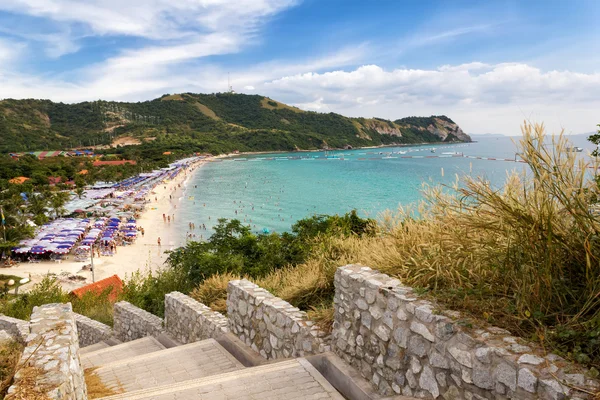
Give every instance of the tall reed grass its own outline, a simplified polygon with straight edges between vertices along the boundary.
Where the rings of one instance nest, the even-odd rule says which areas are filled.
[[[333,275],[337,267],[350,263],[360,263],[397,277],[405,284],[418,288],[450,308],[464,311],[479,319],[498,325],[526,338],[542,341],[553,350],[592,366],[600,366],[600,221],[592,210],[598,199],[599,189],[594,177],[597,166],[595,160],[587,161],[570,150],[571,145],[563,134],[547,136],[544,126],[525,123],[519,144],[521,156],[528,166],[528,172],[510,172],[503,187],[497,189],[481,177],[461,176],[452,187],[424,187],[424,199],[416,209],[401,209],[383,214],[376,237],[318,237],[308,261],[294,268],[283,268],[255,282],[300,308],[311,310],[325,322],[330,318],[333,292]],[[191,294],[207,304],[223,309],[227,282],[234,276],[210,277]]]

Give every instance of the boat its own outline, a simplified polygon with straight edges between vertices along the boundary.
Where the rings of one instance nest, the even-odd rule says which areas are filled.
[[[574,147],[570,147],[566,148],[566,151],[571,152],[582,152],[583,150],[583,148],[575,146]]]

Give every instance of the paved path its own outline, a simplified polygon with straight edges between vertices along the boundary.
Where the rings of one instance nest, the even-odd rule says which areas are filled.
[[[128,342],[83,354],[80,353],[81,362],[84,369],[101,366],[110,363],[131,358],[165,349],[166,348],[153,337],[145,337],[143,338]]]
[[[94,371],[106,386],[118,391],[128,392],[200,378],[229,372],[242,369],[243,365],[213,339],[203,341],[159,351],[103,365]]]
[[[296,359],[247,369],[205,378],[192,380],[187,382],[113,396],[104,398],[104,400],[126,399],[131,400],[263,400],[293,400],[328,399],[343,400],[342,396],[323,378],[309,362],[304,359]]]

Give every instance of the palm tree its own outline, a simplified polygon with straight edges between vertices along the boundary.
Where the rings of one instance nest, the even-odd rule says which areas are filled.
[[[84,194],[86,193],[84,188],[82,187],[77,187],[75,190],[75,192],[79,199],[81,199],[83,195]]]
[[[50,199],[50,203],[55,212],[57,218],[63,213],[65,212],[64,205],[69,201],[70,197],[68,192],[55,192]]]
[[[48,201],[47,197],[41,194],[37,194],[31,193],[28,197],[27,211],[35,216],[45,215],[47,211]]]

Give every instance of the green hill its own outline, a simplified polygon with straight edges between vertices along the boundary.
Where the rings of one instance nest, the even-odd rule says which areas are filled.
[[[165,95],[155,100],[134,103],[99,101],[71,104],[57,103],[47,100],[0,100],[0,152],[12,152],[61,149],[118,143],[140,144],[141,150],[200,151],[219,153],[231,151],[263,151],[352,147],[414,143],[471,140],[454,122],[445,116],[421,118],[412,117],[391,121],[380,119],[350,118],[334,113],[328,114],[304,111],[262,96],[225,93],[213,94],[183,94]]]

